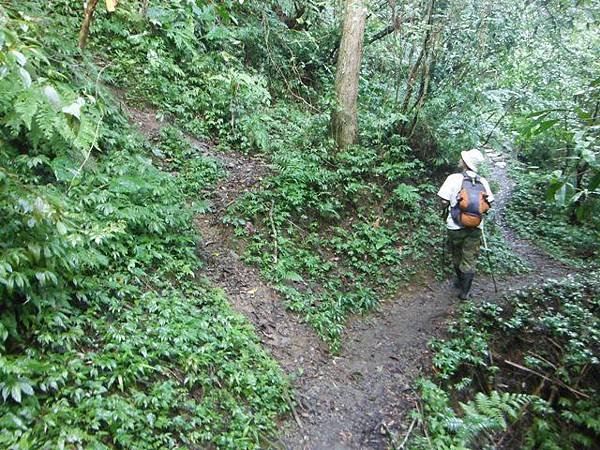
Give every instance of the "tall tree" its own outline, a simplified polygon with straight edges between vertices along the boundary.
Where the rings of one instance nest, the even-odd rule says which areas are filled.
[[[89,0],[86,5],[84,15],[84,20],[83,20],[79,35],[79,46],[82,50],[85,47],[89,33],[91,21],[99,0]]]
[[[357,141],[358,128],[357,121],[357,103],[359,84],[360,67],[362,56],[364,34],[367,11],[362,0],[345,0],[345,16],[342,28],[342,35],[338,54],[335,83],[336,106],[332,114],[332,126],[333,134],[339,148],[342,149]]]
[[[84,49],[86,45],[89,34],[90,26],[92,19],[99,1],[100,0],[89,0],[85,3],[84,18],[82,25],[79,35],[79,45],[80,49]],[[119,0],[105,0],[106,7],[107,11],[111,13],[115,11],[118,1]],[[142,8],[147,8],[147,0],[142,0]]]

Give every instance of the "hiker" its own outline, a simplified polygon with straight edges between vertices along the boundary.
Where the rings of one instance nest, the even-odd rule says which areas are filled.
[[[463,300],[468,298],[475,272],[477,258],[480,250],[483,222],[483,215],[490,207],[494,199],[493,194],[486,179],[480,176],[477,172],[485,157],[476,148],[468,151],[462,151],[459,166],[462,172],[449,175],[441,187],[437,195],[443,200],[444,212],[447,228],[447,241],[452,257],[452,261],[457,278],[454,285],[459,291],[459,298]]]

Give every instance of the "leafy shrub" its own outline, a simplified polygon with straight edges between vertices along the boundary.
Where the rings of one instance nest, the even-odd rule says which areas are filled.
[[[508,205],[508,218],[518,232],[525,237],[535,241],[557,258],[576,265],[594,263],[600,251],[600,233],[594,225],[585,223],[578,225],[571,223],[566,207],[562,207],[551,201],[547,201],[547,193],[548,177],[542,172],[517,167],[511,172],[518,181],[512,200]]]

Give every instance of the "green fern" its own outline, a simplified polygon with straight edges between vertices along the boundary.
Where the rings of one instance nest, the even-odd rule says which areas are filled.
[[[502,431],[506,430],[508,423],[518,419],[520,411],[529,403],[534,400],[533,396],[522,394],[506,392],[501,393],[493,391],[488,394],[480,392],[476,394],[475,399],[467,403],[459,403],[464,414],[463,421],[463,427],[456,432],[467,442],[471,442],[483,432]]]
[[[489,442],[494,433],[506,431],[509,424],[518,420],[530,404],[540,402],[539,398],[529,395],[516,393],[492,391],[488,394],[478,392],[474,399],[465,403],[460,403],[461,415],[457,414],[450,406],[450,400],[448,394],[432,382],[428,380],[421,380],[419,384],[424,403],[423,413],[419,414],[420,419],[428,430],[428,439],[417,438],[415,442],[416,448],[472,448],[475,444],[479,445]]]

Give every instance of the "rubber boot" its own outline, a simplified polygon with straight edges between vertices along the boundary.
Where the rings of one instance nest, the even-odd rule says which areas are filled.
[[[472,284],[474,277],[474,273],[461,273],[460,280],[460,292],[459,297],[461,300],[465,300],[469,298],[469,294]]]
[[[458,267],[453,268],[455,269],[456,277],[454,281],[453,286],[456,289],[461,289],[461,273]]]

